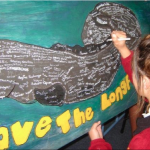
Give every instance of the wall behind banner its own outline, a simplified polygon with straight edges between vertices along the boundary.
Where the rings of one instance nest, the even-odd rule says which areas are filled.
[[[57,149],[61,147],[88,132],[92,124],[96,121],[101,120],[103,123],[110,119],[131,106],[136,103],[136,96],[135,91],[124,71],[121,65],[111,86],[103,93],[93,98],[81,102],[60,106],[46,106],[42,105],[37,102],[33,104],[23,104],[8,98],[0,99],[0,149],[6,148],[11,149]],[[0,39],[7,39],[40,46],[48,48],[57,43],[65,44],[70,46],[79,45],[83,46],[81,35],[85,20],[88,15],[100,1],[55,1],[22,1],[2,1],[0,4]],[[140,1],[131,1],[133,2],[125,1],[113,1],[124,5],[131,9],[137,17],[138,20],[141,27],[142,36],[150,32],[150,11],[149,13],[150,6],[150,2]]]

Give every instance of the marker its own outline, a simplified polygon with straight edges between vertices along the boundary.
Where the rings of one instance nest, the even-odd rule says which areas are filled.
[[[130,40],[132,39],[130,38],[118,38],[119,41]],[[112,41],[112,39],[108,39],[107,41]]]

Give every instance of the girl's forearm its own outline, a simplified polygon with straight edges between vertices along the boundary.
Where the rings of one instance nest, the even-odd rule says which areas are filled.
[[[120,52],[120,53],[122,57],[123,58],[124,58],[128,57],[131,53],[129,49],[125,46],[126,47],[124,47],[120,49],[117,50]]]

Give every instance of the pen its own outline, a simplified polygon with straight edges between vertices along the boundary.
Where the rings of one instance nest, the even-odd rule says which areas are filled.
[[[118,38],[119,41],[130,40],[132,39],[130,38]],[[107,41],[112,41],[112,39],[108,39]]]

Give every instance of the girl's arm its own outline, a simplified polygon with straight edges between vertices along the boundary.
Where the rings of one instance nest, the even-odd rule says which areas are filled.
[[[121,55],[121,60],[123,67],[125,71],[128,75],[131,82],[133,83],[132,78],[132,63],[133,51],[130,51],[127,47],[125,41],[119,41],[118,38],[126,38],[126,33],[122,31],[113,31],[111,34],[111,35],[114,45],[118,50]]]

